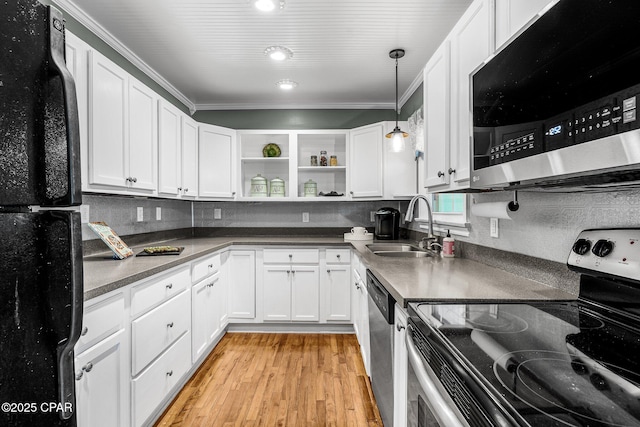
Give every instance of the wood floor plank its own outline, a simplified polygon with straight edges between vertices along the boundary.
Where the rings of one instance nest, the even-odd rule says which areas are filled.
[[[383,426],[364,368],[355,336],[346,334],[283,334],[227,333],[156,423],[157,427],[198,426],[226,427],[231,426]]]

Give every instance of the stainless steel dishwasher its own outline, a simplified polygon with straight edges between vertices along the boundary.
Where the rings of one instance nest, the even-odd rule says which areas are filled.
[[[385,427],[393,427],[393,411],[394,401],[392,368],[393,370],[393,329],[395,300],[368,269],[367,271],[367,287],[369,298],[369,319],[370,353],[371,382],[374,395]]]

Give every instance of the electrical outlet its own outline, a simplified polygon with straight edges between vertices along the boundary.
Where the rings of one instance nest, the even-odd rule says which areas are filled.
[[[499,238],[499,219],[497,218],[490,218],[490,237],[497,238]]]
[[[137,207],[137,222],[142,222],[144,219],[144,212],[143,207]]]
[[[84,204],[80,206],[81,222],[82,223],[87,223],[89,222],[90,210],[90,206]]]
[[[302,222],[304,223],[308,223],[309,221],[309,213],[307,212],[303,212],[302,215]]]
[[[222,218],[221,209],[219,208],[215,208],[214,211],[214,219],[220,219]]]
[[[370,211],[370,222],[375,222],[375,211]]]
[[[156,220],[160,221],[161,219],[161,207],[156,207]]]

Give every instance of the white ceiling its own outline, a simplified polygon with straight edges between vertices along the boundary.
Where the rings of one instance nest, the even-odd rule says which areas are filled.
[[[422,68],[472,0],[286,0],[285,9],[269,13],[258,11],[249,4],[249,0],[60,0],[59,5],[81,21],[95,21],[89,28],[106,32],[106,36],[123,45],[155,74],[157,80],[193,109],[298,108],[393,108],[395,93],[394,60],[387,55],[394,48],[405,48],[406,56],[399,60],[399,91],[402,104],[421,81]],[[263,50],[270,45],[285,45],[294,51],[293,59],[283,62],[275,62],[264,55]],[[274,85],[280,79],[292,79],[300,84],[294,91],[284,92]]]

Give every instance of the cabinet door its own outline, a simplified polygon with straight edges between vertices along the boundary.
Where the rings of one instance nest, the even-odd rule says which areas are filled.
[[[539,12],[549,4],[551,0],[529,0],[525,1],[519,0],[495,0],[495,4],[496,10],[495,14],[496,18],[496,47],[500,47],[519,31]]]
[[[349,321],[351,318],[351,300],[350,296],[351,292],[351,270],[350,265],[327,265],[326,270],[322,272],[322,279],[321,284],[322,288],[325,293],[325,310],[326,320],[333,321]]]
[[[228,129],[210,125],[200,125],[198,146],[199,156],[198,172],[199,178],[198,191],[200,197],[217,198],[233,198],[235,195],[234,185],[235,171],[235,131]]]
[[[128,155],[127,134],[128,108],[128,76],[126,72],[98,53],[90,51],[89,92],[89,184],[105,185],[126,188],[129,182],[128,167],[125,162]]]
[[[209,286],[210,280],[205,280],[193,286],[192,291],[192,362],[195,363],[204,352],[209,344],[208,340],[211,321],[212,308],[211,305],[211,286]]]
[[[408,358],[405,338],[407,331],[407,313],[401,306],[396,305],[395,309],[394,334],[394,345],[393,349],[394,353],[393,363],[394,411],[394,425],[402,426],[407,424],[406,414],[407,402]]]
[[[228,261],[231,279],[230,282],[234,285],[229,287],[229,318],[238,318],[251,319],[255,318],[255,251],[234,251],[230,253]]]
[[[369,298],[364,281],[361,281],[358,291],[359,305],[359,309],[360,311],[358,315],[360,327],[359,326],[360,334],[359,339],[361,352],[365,369],[368,375],[371,376],[370,365],[370,349],[369,326]]]
[[[291,275],[292,276],[291,285],[292,314],[291,319],[294,321],[319,321],[319,266],[294,266]]]
[[[468,185],[470,174],[470,142],[471,134],[470,75],[493,51],[494,44],[492,27],[493,21],[492,0],[475,0],[454,28],[451,40],[451,49],[452,83],[451,87],[453,119],[451,158],[452,178],[458,185]],[[467,184],[459,184],[463,180]]]
[[[149,88],[130,77],[128,97],[129,101],[129,121],[128,133],[129,149],[127,155],[127,159],[129,166],[129,174],[131,178],[130,186],[134,189],[155,191],[157,186],[156,182],[157,148],[157,95]]]
[[[263,269],[263,287],[264,291],[263,302],[263,317],[265,321],[287,321],[291,320],[291,286],[292,266],[275,266],[265,265]]]
[[[445,41],[438,49],[431,58],[424,69],[424,111],[426,156],[425,157],[425,186],[430,187],[439,185],[448,184],[451,176],[448,172],[450,160],[450,120],[450,46],[449,41]]]
[[[129,408],[127,394],[129,383],[125,360],[126,351],[124,349],[125,331],[121,330],[75,357],[76,384],[77,422],[79,427],[109,427],[120,426],[124,427],[128,425]]]
[[[383,174],[382,165],[383,133],[384,131],[383,124],[375,124],[355,129],[350,132],[349,174],[350,178],[350,193],[352,198],[374,198],[383,196]]]
[[[182,118],[182,136],[181,140],[182,144],[181,167],[182,196],[192,198],[196,197],[198,193],[198,153],[197,149],[198,139],[198,124],[193,120],[183,115]]]
[[[180,156],[181,146],[181,114],[179,110],[164,100],[159,101],[159,140],[158,144],[159,172],[158,174],[159,178],[158,192],[167,195],[178,195],[179,191],[181,174],[180,169],[181,160]]]

